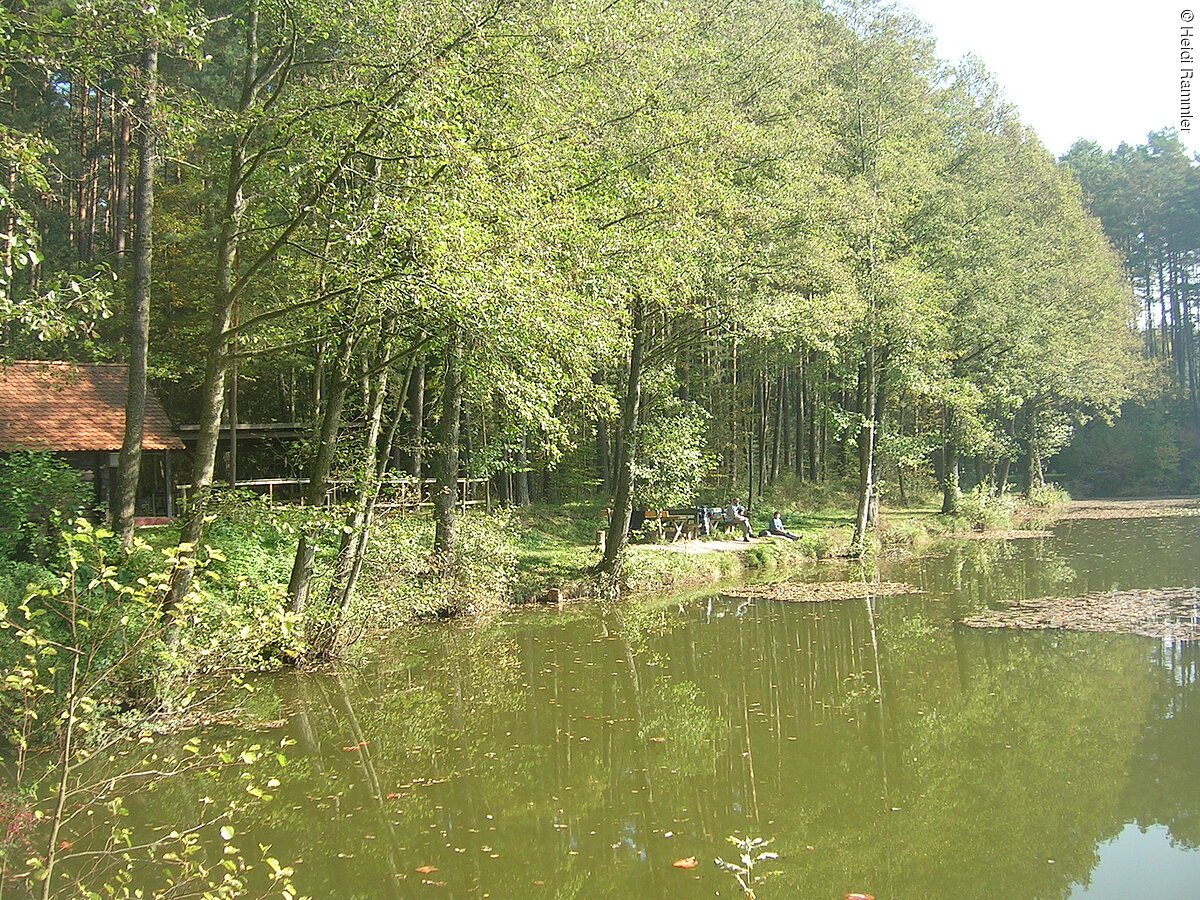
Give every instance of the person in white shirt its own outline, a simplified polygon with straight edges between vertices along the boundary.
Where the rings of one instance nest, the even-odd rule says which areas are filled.
[[[751,542],[751,525],[746,513],[745,508],[741,505],[740,498],[735,498],[728,509],[728,518],[741,527],[743,536],[742,540],[746,542]]]

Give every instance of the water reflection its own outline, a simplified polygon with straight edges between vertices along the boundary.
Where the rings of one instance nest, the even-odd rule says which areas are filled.
[[[964,543],[933,558],[892,565],[885,577],[923,588],[914,596],[811,606],[715,599],[678,606],[531,612],[485,628],[431,627],[379,646],[360,671],[270,679],[259,696],[263,717],[282,716],[296,745],[282,793],[250,836],[298,865],[298,882],[307,894],[331,897],[409,897],[426,882],[449,897],[735,897],[732,881],[710,864],[733,832],[773,838],[781,860],[759,897],[838,897],[855,890],[886,897],[1060,898],[1087,889],[1099,859],[1125,873],[1139,855],[1114,853],[1130,823],[1163,833],[1184,860],[1200,844],[1199,649],[1122,636],[974,632],[951,624],[968,610],[1013,599],[1111,587],[1177,586],[1193,580],[1200,521],[1077,522],[1054,538],[1000,544]],[[673,868],[671,862],[692,855],[703,864],[692,871]]]

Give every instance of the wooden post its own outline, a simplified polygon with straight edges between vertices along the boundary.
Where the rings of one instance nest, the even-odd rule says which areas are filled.
[[[167,450],[164,457],[165,461],[164,466],[165,466],[166,514],[168,518],[173,518],[175,514],[173,474],[172,463],[172,451]]]

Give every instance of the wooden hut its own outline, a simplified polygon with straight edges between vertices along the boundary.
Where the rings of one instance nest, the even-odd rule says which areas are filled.
[[[18,451],[51,451],[79,470],[93,483],[97,505],[108,508],[124,433],[128,368],[127,364],[19,361],[0,366],[0,454]],[[142,446],[143,452],[141,483],[138,500],[138,514],[143,517],[173,516],[171,452],[185,449],[159,401],[151,392],[147,398]]]

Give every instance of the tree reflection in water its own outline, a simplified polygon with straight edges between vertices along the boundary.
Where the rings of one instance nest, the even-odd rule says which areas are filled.
[[[978,542],[888,571],[888,580],[918,583],[926,592],[914,596],[818,605],[723,601],[528,612],[478,628],[436,625],[389,638],[367,664],[337,676],[317,673],[264,680],[265,704],[284,714],[296,746],[281,795],[248,839],[270,844],[279,859],[298,860],[297,882],[314,897],[410,896],[427,880],[453,897],[710,897],[731,885],[711,863],[734,832],[774,839],[779,874],[763,886],[760,897],[840,896],[855,890],[888,897],[1059,898],[1090,877],[1100,845],[1131,823],[1166,826],[1180,846],[1200,846],[1198,649],[1121,636],[977,632],[952,625],[963,612],[984,604],[1119,581],[1120,554],[1066,553],[1051,539],[989,547]],[[1163,542],[1173,553],[1199,549],[1195,528],[1187,541],[1173,530]],[[1088,548],[1121,523],[1088,523]],[[693,870],[673,868],[672,861],[695,855],[703,864]]]

